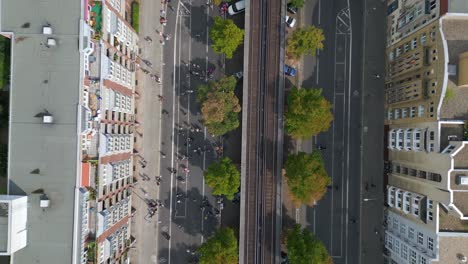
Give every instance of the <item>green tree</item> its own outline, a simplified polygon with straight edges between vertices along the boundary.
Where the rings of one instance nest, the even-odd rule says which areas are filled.
[[[301,8],[303,7],[305,0],[290,0],[289,3],[291,5],[294,7]]]
[[[238,264],[238,243],[236,238],[232,229],[228,228],[222,228],[215,233],[213,237],[210,238],[206,241],[199,247],[197,251],[200,255],[199,264]]]
[[[209,35],[212,42],[211,45],[214,51],[218,53],[224,53],[227,58],[232,58],[234,52],[237,48],[243,41],[244,31],[236,26],[231,19],[223,19],[220,17],[215,17],[213,26],[211,27]]]
[[[297,154],[288,156],[288,157],[285,163],[285,174],[289,188],[291,198],[296,205],[303,204],[313,205],[317,201],[321,199],[327,190],[327,186],[332,182],[326,171],[320,151],[315,151],[310,154],[300,152]]]
[[[204,173],[204,177],[207,185],[213,189],[212,192],[215,195],[225,195],[227,199],[231,200],[234,198],[234,194],[237,193],[240,186],[240,172],[228,157],[224,157],[218,162],[211,164]]]
[[[331,112],[332,107],[331,103],[322,96],[322,89],[301,89],[293,88],[290,92],[287,99],[287,110],[285,114],[285,128],[288,134],[297,139],[302,138],[308,138],[324,131],[328,130],[333,119],[333,115]]]
[[[333,264],[332,260],[328,252],[323,243],[319,240],[309,231],[305,229],[301,229],[300,225],[295,225],[295,227],[288,232],[287,237],[287,250],[289,262],[292,264]]]
[[[323,34],[323,30],[314,26],[309,26],[304,28],[297,28],[287,40],[287,54],[294,59],[299,59],[303,54],[310,55],[315,55],[317,49],[322,50],[324,47],[323,42],[325,38]]]
[[[203,124],[207,127],[208,131],[216,136],[223,135],[232,130],[236,129],[239,125],[238,113],[242,110],[238,99],[234,92],[236,84],[236,79],[232,76],[224,77],[215,82],[211,81],[206,85],[200,85],[197,90],[197,100],[201,105],[201,111]]]

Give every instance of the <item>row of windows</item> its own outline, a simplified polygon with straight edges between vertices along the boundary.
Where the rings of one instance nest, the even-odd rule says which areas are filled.
[[[393,167],[393,171],[396,173],[408,176],[410,176],[424,179],[437,182],[441,182],[442,178],[440,174],[436,173],[419,170],[402,166],[398,164],[394,164]]]
[[[403,239],[407,243],[412,245],[416,245],[420,247],[422,252],[427,252],[428,249],[433,255],[435,247],[435,238],[429,235],[426,235],[420,230],[415,229],[413,226],[409,225],[407,226],[404,222],[400,222],[400,218],[395,215],[394,218],[390,213],[387,217],[389,228],[391,232],[386,235],[390,240],[390,244],[395,245],[391,242],[398,240],[393,238],[391,234],[397,235],[401,239],[403,245]]]
[[[387,111],[387,120],[395,120],[409,118],[416,118],[416,117],[420,118],[425,116],[425,109],[424,105],[419,105],[418,107],[414,106],[413,107],[397,108],[390,110]],[[435,108],[431,105],[429,108],[430,117],[433,117],[434,109]]]
[[[419,257],[417,253],[417,252],[413,250],[413,249],[403,242],[401,242],[397,239],[395,239],[391,236],[387,235],[386,238],[386,244],[387,248],[394,252],[394,253],[398,255],[403,259],[409,261],[409,263],[414,264],[427,264],[427,258],[424,256],[419,254]]]
[[[395,130],[391,129],[389,137],[390,137],[390,143],[389,147],[392,149],[403,150],[403,149],[408,151],[411,150],[418,151],[422,150],[421,145],[424,140],[423,132],[419,129],[399,129]]]
[[[406,53],[417,48],[418,48],[418,38],[416,37],[411,40],[405,43],[398,47],[394,50],[390,51],[389,56],[389,60],[393,62],[395,58],[397,58]],[[427,35],[428,34],[424,33],[419,37],[419,43],[422,47],[423,46],[427,43]],[[430,36],[432,41],[435,39],[435,31],[431,31]]]

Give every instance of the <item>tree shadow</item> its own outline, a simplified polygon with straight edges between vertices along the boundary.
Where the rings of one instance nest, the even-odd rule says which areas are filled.
[[[220,219],[216,214],[219,210],[219,205],[215,204],[212,198],[207,198],[201,194],[198,188],[192,188],[186,191],[185,191],[187,180],[184,182],[178,182],[176,186],[173,188],[172,215],[172,237],[181,237],[183,234],[191,236],[196,236],[201,235],[208,236],[214,232],[219,225]],[[166,207],[170,206],[170,200],[168,198],[160,202],[162,202]],[[202,232],[202,217],[204,222]],[[168,230],[162,230],[162,232],[168,232]],[[169,193],[167,197],[170,197]]]

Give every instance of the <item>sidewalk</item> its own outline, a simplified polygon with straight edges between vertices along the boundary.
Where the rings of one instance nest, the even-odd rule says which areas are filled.
[[[136,122],[138,125],[135,129],[134,151],[138,153],[134,155],[134,164],[135,170],[134,178],[136,183],[133,189],[132,208],[136,209],[132,221],[131,235],[137,240],[129,253],[131,263],[157,263],[157,251],[158,249],[156,237],[158,233],[157,214],[150,219],[145,219],[148,212],[148,208],[144,199],[152,199],[157,200],[159,196],[159,191],[156,184],[155,179],[160,170],[160,137],[161,105],[157,96],[162,94],[162,86],[151,80],[148,74],[144,74],[141,70],[137,70],[137,77],[138,83],[136,87],[135,100],[135,106]],[[141,67],[163,78],[162,73],[162,47],[156,34],[155,29],[161,29],[159,20],[155,18],[154,14],[159,14],[162,4],[158,1],[144,0],[140,0],[140,27],[139,42],[140,52],[139,57],[152,63],[152,68],[148,67],[142,62],[139,63]],[[150,36],[152,40],[151,44],[143,39],[147,36]],[[143,181],[141,175],[145,175],[149,177],[150,181]],[[140,163],[143,159],[146,163],[146,167],[142,167]]]

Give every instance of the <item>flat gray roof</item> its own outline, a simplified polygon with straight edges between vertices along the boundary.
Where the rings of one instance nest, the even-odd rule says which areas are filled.
[[[448,3],[448,12],[451,13],[468,13],[468,2],[465,0],[449,0]]]
[[[28,215],[28,245],[14,254],[11,260],[15,263],[46,263],[55,264],[72,263],[74,195],[77,172],[77,115],[79,99],[80,62],[79,51],[79,22],[81,9],[80,0],[1,0],[1,32],[14,32],[16,41],[12,40],[12,70],[9,163],[9,194],[25,194],[29,196]],[[47,37],[42,34],[42,27],[49,22],[58,46],[49,48],[45,45]],[[30,193],[41,188],[50,200],[50,207],[43,210],[39,205],[40,195]],[[54,116],[54,124],[42,125],[42,119],[34,117],[45,109]],[[41,174],[30,174],[34,169],[39,169]],[[22,28],[25,23],[29,23],[29,28]]]

